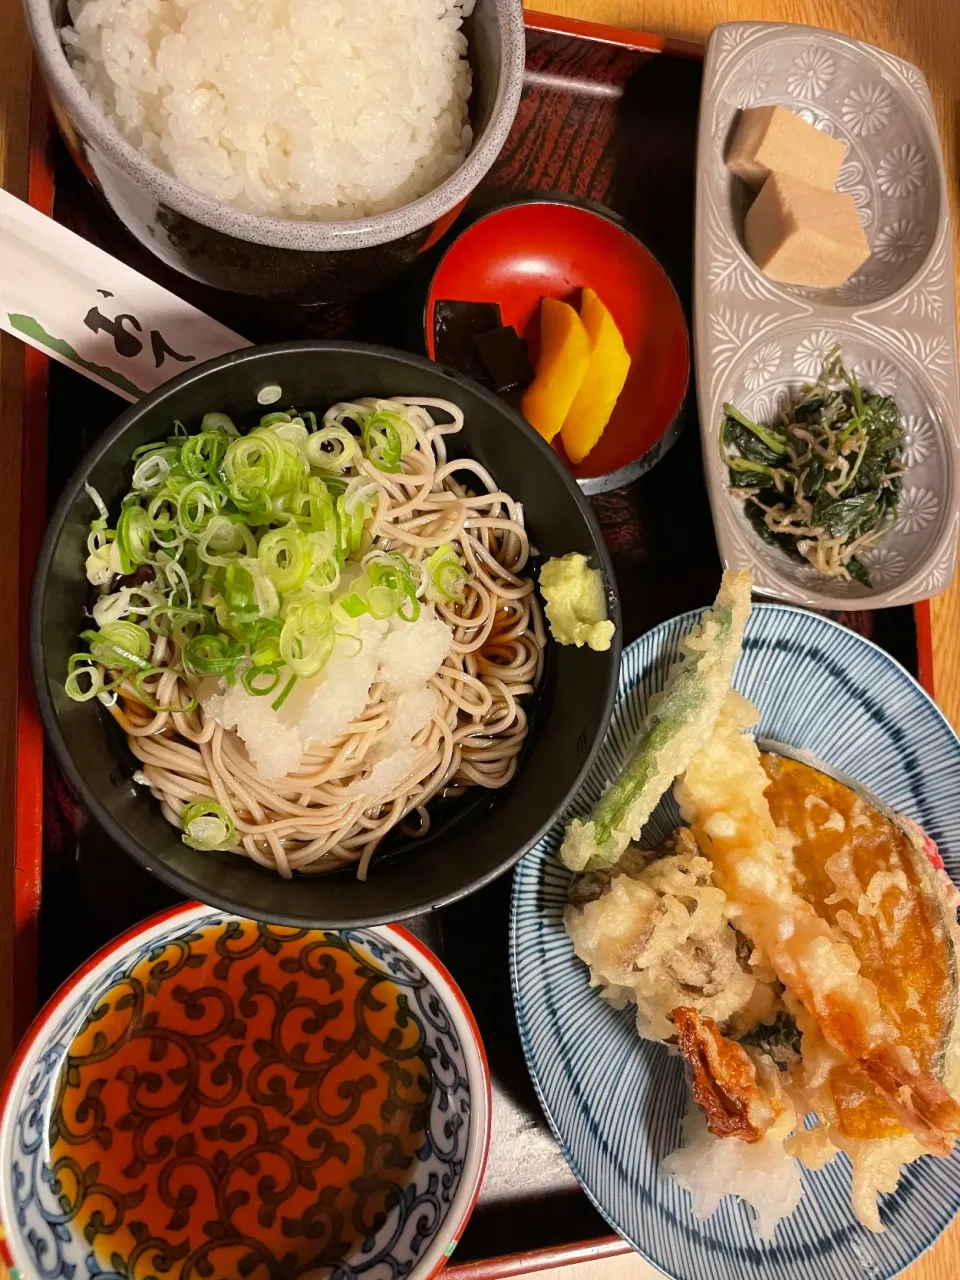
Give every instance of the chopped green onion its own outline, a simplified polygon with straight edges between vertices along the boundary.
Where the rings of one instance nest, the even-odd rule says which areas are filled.
[[[186,534],[196,534],[204,530],[212,515],[218,514],[222,503],[221,495],[210,483],[202,480],[196,480],[184,488],[179,496],[178,509],[178,518],[180,527]]]
[[[289,612],[282,629],[279,642],[281,657],[297,677],[309,678],[319,674],[332,652],[336,637],[333,617],[329,608],[318,600],[304,605]]]
[[[335,523],[333,499],[326,483],[317,477],[311,477],[307,482],[306,489],[301,491],[293,500],[290,506],[290,514],[302,530],[310,532],[332,531]]]
[[[369,480],[364,476],[358,476],[348,484],[342,496],[343,500],[343,509],[346,514],[352,516],[358,511],[369,511],[380,492],[379,485]]]
[[[173,445],[174,449],[177,445],[177,441],[154,441],[146,443],[135,448],[131,454],[131,460],[137,462],[142,458],[152,453],[160,451],[165,451]]]
[[[176,560],[171,559],[158,564],[158,571],[162,571],[171,591],[170,602],[182,607],[191,607],[193,603],[193,592],[190,579],[183,565]]]
[[[222,431],[202,431],[197,435],[189,437],[180,448],[180,464],[188,477],[193,480],[207,480],[219,482],[219,470],[226,452],[228,439]]]
[[[242,683],[247,693],[253,696],[267,696],[275,690],[281,679],[280,664],[265,666],[255,666],[247,669],[242,676]]]
[[[255,667],[274,667],[282,662],[279,643],[283,625],[278,618],[259,618],[247,629],[247,640],[249,645],[251,661]]]
[[[306,585],[321,591],[330,592],[336,589],[340,580],[340,560],[333,536],[326,532],[313,532],[306,535],[306,539],[312,560],[312,570]]]
[[[171,471],[171,460],[169,456],[170,450],[166,448],[162,450],[154,450],[142,457],[135,468],[132,480],[133,489],[142,492],[151,492],[161,487],[167,479]]]
[[[236,522],[226,515],[219,514],[212,517],[199,537],[197,544],[197,552],[198,558],[208,564],[226,567],[237,554],[245,551],[247,555],[255,554],[256,545],[246,525]]]
[[[279,711],[294,687],[298,677],[292,674],[280,694],[271,705],[274,711]]]
[[[375,618],[386,618],[395,613],[405,621],[414,622],[419,617],[420,607],[410,562],[399,552],[375,552],[367,555],[364,562],[371,587],[367,594],[368,605],[371,613]]]
[[[260,614],[255,598],[255,585],[253,576],[249,569],[236,560],[227,565],[224,582],[223,601],[227,617],[234,626],[242,628],[256,621]]]
[[[87,641],[92,657],[106,666],[145,669],[150,667],[149,659],[152,643],[148,632],[137,624],[130,622],[113,622],[98,631],[88,630],[81,633],[81,639]]]
[[[133,450],[133,486],[122,502],[115,529],[108,528],[109,512],[99,493],[87,486],[98,513],[87,538],[87,578],[102,590],[92,610],[99,629],[82,633],[90,650],[70,660],[66,688],[70,697],[86,701],[132,680],[145,706],[158,714],[195,708],[186,677],[240,680],[254,696],[276,695],[273,706],[279,709],[299,678],[311,678],[323,669],[341,632],[345,643],[363,647],[352,623],[360,617],[416,619],[420,610],[421,573],[400,552],[368,554],[381,486],[363,471],[363,455],[384,471],[400,471],[404,456],[417,446],[417,434],[404,407],[387,399],[332,406],[318,429],[316,414],[294,410],[264,413],[258,426],[243,436],[226,413],[207,413],[194,433],[175,421],[167,438]],[[433,575],[453,599],[465,574],[453,553],[437,558]],[[157,705],[156,680],[169,670],[183,682],[168,708]],[[153,641],[160,635],[171,643],[170,667],[154,667]],[[143,584],[109,590],[115,579],[144,567]]]
[[[180,815],[183,831],[182,840],[190,847],[203,852],[232,847],[236,841],[236,829],[233,820],[224,808],[216,802],[205,799],[197,799],[184,805]]]
[[[306,538],[292,524],[269,532],[261,538],[258,549],[258,558],[266,574],[281,593],[292,592],[301,586],[311,571],[312,565],[311,547]]]
[[[170,637],[183,649],[198,634],[206,633],[211,625],[212,620],[206,610],[199,608],[182,608],[167,604],[162,604],[153,609],[148,616],[148,625],[159,634]]]
[[[116,539],[123,575],[131,574],[137,566],[147,563],[150,557],[150,546],[151,534],[155,533],[147,512],[136,503],[130,503],[122,510],[117,526],[117,535]]]
[[[336,501],[336,505],[338,540],[338,559],[342,564],[359,549],[363,525],[363,510],[360,509],[351,515],[345,511],[344,502],[344,495],[339,495]]]
[[[305,473],[306,463],[299,451],[278,438],[270,428],[257,428],[248,435],[232,442],[226,452],[223,463],[223,472],[231,498],[239,509],[264,521],[269,520],[274,513],[274,501],[294,492],[299,486]]]
[[[93,501],[99,512],[99,517],[102,522],[102,527],[106,529],[109,519],[109,513],[105,504],[98,491],[88,483],[84,481],[84,489],[91,501]]]
[[[64,686],[66,694],[74,701],[83,702],[94,698],[104,687],[102,668],[94,661],[89,653],[76,653],[70,656],[68,664],[68,675]],[[84,689],[80,682],[82,677],[86,677],[89,682]]]
[[[287,414],[288,421],[275,424],[271,428],[278,437],[287,444],[293,446],[300,454],[305,454],[309,438],[309,432],[301,419],[297,418],[290,419]]]
[[[325,426],[309,435],[305,450],[307,459],[312,466],[321,471],[337,473],[342,471],[353,462],[359,452],[356,437],[344,426],[337,424],[330,426]]]
[[[220,412],[210,412],[204,415],[201,424],[201,433],[220,432],[236,438],[239,433],[233,421],[227,414]]]
[[[341,518],[341,531],[346,557],[351,556],[360,550],[365,523],[379,494],[379,486],[363,477],[357,477],[348,485],[343,494],[337,500],[337,511]]]
[[[281,612],[281,597],[275,585],[267,575],[259,561],[255,559],[248,559],[244,562],[252,576],[254,584],[254,599],[259,615],[263,618],[268,619],[276,617]]]
[[[103,587],[109,586],[115,577],[121,573],[120,558],[113,531],[91,529],[88,539],[88,554],[85,564],[85,573],[88,581],[93,585]],[[103,524],[101,520],[94,524]]]
[[[354,619],[362,615],[368,611],[368,606],[361,596],[355,593],[352,593],[340,599],[339,604],[348,618]]]
[[[406,419],[396,412],[380,409],[373,412],[362,421],[361,428],[363,451],[368,460],[380,470],[393,473],[399,472],[401,459],[416,446],[416,436]]]
[[[420,603],[415,594],[408,594],[402,601],[396,612],[398,617],[404,621],[412,623],[418,620],[420,613]]]
[[[144,682],[149,678],[170,673],[176,676],[178,683],[183,681],[183,674],[170,667],[149,667],[138,672],[135,678],[135,686],[140,699],[148,709],[156,714],[169,713],[189,712],[196,709],[198,702],[197,698],[191,694],[189,701],[186,705],[174,704],[163,706],[158,704],[152,693],[144,687]]]
[[[116,535],[115,531],[105,528],[106,521],[101,519],[91,523],[87,539],[87,550],[91,555],[107,548],[115,541]]]
[[[469,577],[467,570],[462,565],[452,544],[444,543],[439,546],[426,561],[424,567],[427,581],[425,591],[427,599],[437,603],[464,602],[463,588]]]
[[[173,551],[182,543],[184,535],[180,528],[179,519],[179,493],[167,484],[152,497],[143,515],[149,537],[162,548]],[[118,527],[118,541],[121,536],[122,515]]]
[[[119,591],[99,596],[92,608],[92,616],[98,627],[102,628],[108,624],[119,621],[128,615],[149,615],[160,596],[155,591],[123,586]]]
[[[372,617],[378,620],[384,620],[394,615],[398,610],[403,598],[401,593],[388,587],[377,585],[369,588],[367,595],[367,607]]]
[[[138,624],[128,621],[115,621],[101,628],[98,637],[104,644],[118,646],[142,658],[148,657],[152,647],[152,640],[147,630]]]
[[[200,676],[229,676],[233,674],[243,655],[243,645],[224,634],[210,635],[200,634],[188,641],[182,652],[183,665],[189,673]]]
[[[196,544],[192,539],[188,539],[178,548],[173,557],[176,561],[185,578],[190,585],[192,590],[196,590],[206,570],[197,553]],[[158,552],[158,561],[163,553]]]

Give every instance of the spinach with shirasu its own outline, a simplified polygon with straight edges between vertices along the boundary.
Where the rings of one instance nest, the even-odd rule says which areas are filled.
[[[796,559],[808,561],[824,575],[871,584],[861,556],[862,551],[876,543],[895,521],[905,466],[903,458],[905,435],[898,406],[892,397],[863,391],[853,370],[845,369],[837,346],[828,355],[817,383],[807,386],[775,426],[756,423],[731,404],[725,404],[719,446],[730,477],[731,492],[743,501],[747,518],[761,538]]]

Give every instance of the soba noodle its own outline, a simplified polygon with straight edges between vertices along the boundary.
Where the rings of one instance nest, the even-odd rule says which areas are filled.
[[[446,437],[461,430],[464,416],[455,404],[442,400],[400,397],[389,403],[412,427],[417,445],[402,458],[402,470],[385,472],[359,450],[343,478],[365,477],[378,488],[365,528],[375,552],[400,552],[425,581],[424,563],[441,545],[451,544],[466,573],[461,599],[436,602],[436,615],[452,630],[452,648],[427,685],[436,696],[436,712],[407,744],[414,752],[408,772],[372,804],[364,785],[389,742],[397,705],[396,693],[380,678],[371,686],[366,707],[338,739],[326,745],[308,743],[297,771],[281,778],[264,778],[253,765],[239,736],[212,717],[206,697],[189,710],[199,683],[185,672],[181,651],[173,637],[152,632],[151,667],[165,670],[140,682],[154,707],[184,709],[152,711],[142,698],[131,673],[116,687],[116,698],[100,693],[141,765],[136,779],[148,786],[172,824],[180,825],[184,806],[204,798],[222,807],[235,826],[234,851],[282,874],[328,872],[356,862],[362,879],[380,842],[400,825],[408,835],[424,835],[430,828],[429,802],[435,797],[456,795],[471,787],[501,788],[513,778],[528,727],[524,701],[536,688],[542,671],[545,631],[528,566],[531,550],[521,508],[476,460],[447,457]],[[363,400],[327,411],[323,424],[349,424],[379,402]]]

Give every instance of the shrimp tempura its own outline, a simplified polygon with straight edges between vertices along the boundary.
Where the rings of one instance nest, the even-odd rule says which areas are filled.
[[[690,761],[675,790],[683,818],[690,825],[704,854],[712,860],[715,881],[727,896],[731,920],[769,960],[783,984],[815,1018],[827,1042],[861,1067],[885,1096],[894,1114],[933,1154],[948,1155],[960,1130],[960,1107],[938,1081],[923,1072],[883,1010],[875,984],[859,972],[860,964],[853,950],[792,886],[789,835],[775,827],[764,793],[768,782],[754,738],[741,730],[756,722],[756,712],[739,694],[730,693],[721,710],[711,737]]]

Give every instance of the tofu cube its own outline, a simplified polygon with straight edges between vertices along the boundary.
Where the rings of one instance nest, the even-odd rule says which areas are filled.
[[[760,188],[773,172],[788,174],[803,181],[828,190],[833,188],[846,153],[845,143],[814,127],[786,108],[776,105],[750,108],[743,111],[727,157],[727,167],[754,188]]]
[[[817,187],[782,173],[774,173],[768,179],[745,217],[745,238],[747,250],[754,261],[768,277],[782,283],[824,288],[838,286],[848,279],[869,256],[870,252],[852,197]]]

